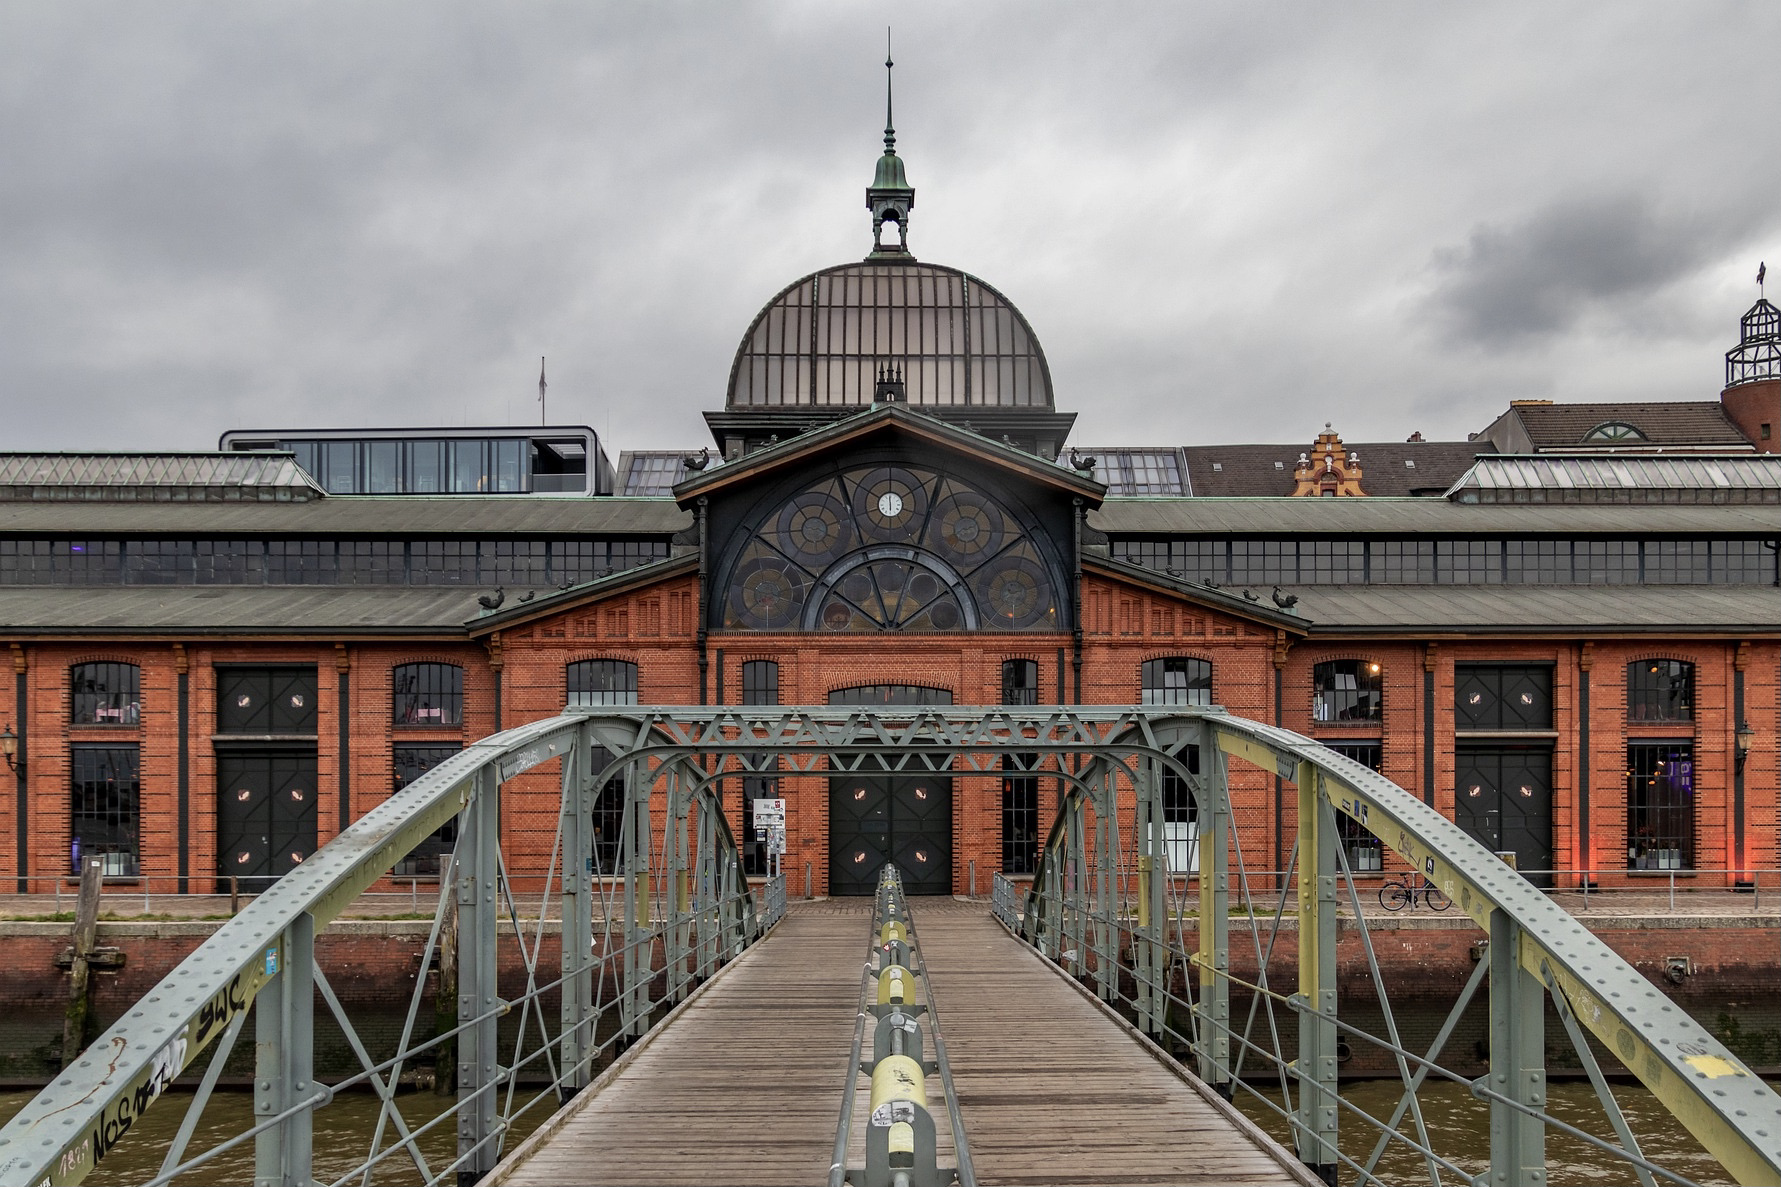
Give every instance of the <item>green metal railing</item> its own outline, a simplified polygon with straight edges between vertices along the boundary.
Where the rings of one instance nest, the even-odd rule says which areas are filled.
[[[1739,1183],[1781,1183],[1781,1098],[1733,1054],[1596,937],[1513,870],[1412,794],[1306,737],[1213,711],[1152,716],[1147,740],[1160,748],[1128,761],[1090,762],[1063,796],[1027,894],[999,875],[992,889],[993,910],[1002,922],[1108,1001],[1124,1006],[1142,1032],[1184,1050],[1201,1078],[1227,1096],[1240,1092],[1289,1126],[1299,1158],[1326,1180],[1375,1183],[1381,1154],[1392,1144],[1415,1152],[1430,1182],[1543,1183],[1547,1132],[1563,1133],[1615,1155],[1641,1184],[1687,1179],[1645,1158],[1588,1040],[1592,1037],[1642,1083]],[[1338,813],[1371,833],[1432,883],[1487,935],[1478,965],[1428,1050],[1412,1050],[1403,1043],[1337,828]],[[1242,832],[1232,811],[1227,761],[1238,757],[1297,786],[1298,829],[1291,878],[1278,885],[1271,912],[1240,917],[1252,977],[1232,973],[1232,889],[1251,906],[1268,895],[1250,884]],[[1474,1179],[1424,1123],[1418,1097],[1424,1084],[1459,1082],[1490,1107],[1490,1170]],[[1602,1106],[1607,1133],[1591,1133],[1554,1116],[1545,1108],[1545,1017],[1548,998]],[[1403,1089],[1390,1117],[1371,1116],[1339,1094],[1337,1069],[1343,1053],[1365,1042],[1388,1056]],[[1382,1015],[1382,1033],[1371,1033],[1340,1015],[1337,993],[1338,920],[1346,913]],[[1440,1061],[1463,1013],[1487,984],[1490,1065],[1482,1077],[1452,1071]],[[1191,828],[1170,829],[1161,788],[1164,769],[1187,781],[1196,804]],[[1244,1018],[1232,1016],[1232,989],[1249,1000]],[[1296,1030],[1296,1050],[1283,1049],[1287,1030]]]
[[[226,1153],[252,1142],[256,1185],[306,1187],[315,1182],[312,1117],[345,1090],[369,1088],[381,1104],[364,1157],[332,1183],[364,1182],[406,1161],[425,1184],[473,1182],[493,1167],[515,1126],[541,1119],[589,1082],[599,1063],[633,1040],[784,915],[784,878],[772,880],[759,903],[742,876],[740,858],[713,786],[719,776],[687,758],[650,759],[635,743],[650,736],[647,716],[577,713],[507,731],[467,747],[367,814],[225,923],[0,1131],[0,1184],[76,1184],[104,1160],[187,1067],[208,1051],[206,1070],[151,1184],[190,1180]],[[460,838],[445,868],[421,969],[441,954],[438,1021],[421,1019],[426,976],[416,976],[394,1055],[375,1060],[314,955],[315,935],[440,826],[456,819]],[[562,796],[549,865],[523,881],[543,888],[531,909],[522,911],[500,838],[502,783],[546,761],[560,762]],[[202,1113],[249,1016],[255,1025],[254,1120],[240,1131],[187,1157]],[[345,1037],[361,1070],[330,1083],[321,1083],[314,1066],[314,1000],[318,993]],[[622,835],[615,869],[599,869],[593,829],[596,798],[615,776],[623,776]],[[419,1064],[429,1065],[453,1100],[434,1115],[411,1123],[396,1088]],[[497,981],[503,946],[517,950],[525,986],[505,997]],[[560,962],[553,969],[542,959],[552,915],[560,925]],[[439,1159],[437,1138],[456,1131],[456,1156]],[[555,1020],[545,1017],[547,995],[560,1000]],[[658,830],[651,822],[652,800],[665,810]]]

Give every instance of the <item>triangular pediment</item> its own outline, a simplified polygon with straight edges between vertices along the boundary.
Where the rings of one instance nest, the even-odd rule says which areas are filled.
[[[706,470],[676,484],[673,494],[682,507],[692,507],[701,498],[796,471],[837,453],[885,441],[899,441],[970,458],[982,467],[1081,500],[1087,509],[1099,508],[1107,489],[1085,474],[961,427],[951,425],[900,404],[884,403]]]

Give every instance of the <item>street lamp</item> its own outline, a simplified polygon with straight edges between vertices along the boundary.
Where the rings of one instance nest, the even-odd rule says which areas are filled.
[[[1752,749],[1756,736],[1756,732],[1746,719],[1739,724],[1734,734],[1736,769],[1741,773]],[[0,745],[10,746],[4,735],[0,735]],[[7,754],[11,753],[9,748]]]
[[[4,757],[6,763],[9,769],[21,776],[25,774],[25,762],[15,760],[18,748],[18,737],[13,731],[12,725],[8,724],[0,734],[0,757]]]

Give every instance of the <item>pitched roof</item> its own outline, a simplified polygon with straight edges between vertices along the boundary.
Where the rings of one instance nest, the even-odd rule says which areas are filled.
[[[421,635],[465,638],[465,622],[478,611],[477,597],[489,591],[475,587],[209,586],[61,586],[57,587],[0,587],[0,619],[17,635],[205,636],[218,635],[283,636],[323,635],[330,637]]]
[[[1472,465],[1475,455],[1484,450],[1484,442],[1426,442],[1344,443],[1351,458],[1357,456],[1363,473],[1361,485],[1369,496],[1396,497],[1422,494],[1439,495]],[[1184,448],[1192,494],[1197,497],[1290,497],[1295,487],[1294,470],[1306,445],[1241,444],[1189,446]]]
[[[810,457],[842,444],[881,434],[901,434],[972,455],[1000,469],[1082,496],[1089,507],[1100,506],[1106,488],[1076,471],[901,404],[885,402],[746,455],[741,459],[691,475],[675,488],[675,497],[682,506],[688,506],[700,495],[801,464]]]
[[[1746,446],[1749,442],[1716,401],[1679,401],[1675,402],[1514,404],[1509,411],[1518,418],[1535,450],[1574,448],[1584,444],[1586,436],[1598,426],[1616,421],[1637,428],[1649,445]]]
[[[331,496],[304,502],[160,502],[60,501],[0,502],[0,532],[95,533],[123,532],[152,535],[311,534],[384,536],[501,534],[517,536],[600,535],[670,535],[694,525],[693,516],[664,499],[508,495],[378,496]]]
[[[1279,608],[1270,600],[1252,601],[1234,592],[1181,580],[1164,573],[1092,552],[1084,555],[1084,571],[1097,572],[1126,582],[1164,591],[1223,612],[1301,634],[1307,633],[1315,626],[1304,614]]]
[[[144,502],[163,504],[170,502],[304,502],[323,499],[326,493],[297,464],[292,454],[275,452],[228,452],[224,453],[80,453],[0,454],[0,500]]]
[[[1459,501],[1484,503],[1539,502],[1781,503],[1781,455],[1741,454],[1722,456],[1698,453],[1640,454],[1609,452],[1569,456],[1558,454],[1511,457],[1483,457],[1455,483],[1448,494]]]
[[[1771,586],[1621,586],[1322,586],[1290,587],[1300,600],[1296,608],[1315,622],[1314,635],[1403,633],[1528,634],[1700,634],[1727,635],[1771,634],[1781,627],[1781,601]]]
[[[1435,498],[1243,499],[1113,499],[1088,515],[1088,527],[1111,534],[1339,536],[1352,533],[1373,534],[1603,534],[1623,536],[1651,533],[1777,535],[1776,514],[1773,506],[1747,505],[1633,503],[1629,504],[1515,503],[1471,504]]]

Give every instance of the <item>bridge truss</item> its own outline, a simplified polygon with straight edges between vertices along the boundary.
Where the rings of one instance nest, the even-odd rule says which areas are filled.
[[[1455,1020],[1488,975],[1492,1070],[1468,1086],[1491,1106],[1491,1165],[1479,1183],[1541,1183],[1547,1129],[1576,1130],[1545,1112],[1543,1004],[1549,994],[1603,1100],[1614,1134],[1583,1137],[1621,1152],[1644,1182],[1680,1177],[1643,1159],[1583,1035],[1594,1035],[1742,1183],[1781,1181],[1781,1097],[1587,930],[1415,795],[1304,737],[1206,708],[708,708],[650,707],[579,710],[490,737],[447,760],[366,815],[218,930],[0,1132],[0,1184],[79,1183],[201,1052],[214,1047],[199,1092],[155,1182],[170,1182],[230,1146],[253,1140],[258,1184],[311,1184],[311,1118],[347,1086],[369,1086],[381,1107],[366,1157],[332,1182],[370,1181],[375,1170],[402,1158],[427,1182],[472,1182],[493,1166],[511,1129],[589,1084],[599,1064],[778,919],[784,880],[769,883],[763,904],[748,889],[718,796],[718,780],[738,774],[900,770],[1000,776],[1014,754],[1064,789],[1031,893],[1022,904],[999,882],[996,909],[1008,925],[1132,1012],[1147,1034],[1184,1043],[1207,1083],[1272,1103],[1271,1081],[1300,1158],[1334,1183],[1340,1168],[1367,1182],[1384,1145],[1404,1142],[1422,1154],[1431,1183],[1472,1178],[1431,1143],[1417,1101]],[[1388,1033],[1372,1036],[1338,1017],[1335,956],[1343,889],[1359,917],[1335,823],[1340,812],[1436,882],[1489,937],[1489,951],[1431,1052],[1413,1053],[1399,1041],[1370,940],[1360,928]],[[459,830],[426,951],[455,943],[456,1016],[419,1039],[420,976],[395,1056],[374,1060],[313,957],[314,935],[417,846],[455,818]],[[1280,993],[1265,980],[1291,888],[1266,933],[1253,915],[1246,925],[1259,968],[1244,1026],[1231,1018],[1231,880],[1252,900],[1227,775],[1232,756],[1298,786],[1297,991]],[[499,837],[502,783],[550,761],[560,764],[562,798],[549,868],[510,877]],[[1378,1143],[1366,1160],[1341,1149],[1339,1118],[1355,1112],[1337,1091],[1338,1044],[1353,1039],[1383,1044],[1396,1062],[1405,1091],[1393,1117],[1361,1119]],[[255,1122],[226,1142],[185,1160],[194,1125],[253,1004],[256,1030]],[[1165,774],[1186,782],[1198,811],[1197,936],[1187,945],[1186,869],[1171,869],[1163,796]],[[456,1101],[436,1118],[410,1126],[395,1090],[404,1067],[455,1044]],[[313,1001],[318,991],[351,1043],[363,1070],[339,1084],[313,1080]],[[594,800],[615,775],[625,776],[619,869],[593,868]],[[504,998],[498,985],[502,916],[522,959],[524,990]],[[423,1153],[425,1129],[455,1123],[456,1157],[433,1164]],[[553,906],[563,935],[556,969],[541,956]],[[1278,1011],[1297,1020],[1297,1058],[1280,1051]],[[514,886],[543,877],[535,912],[521,912]],[[1263,1080],[1243,1078],[1248,1063],[1264,1065]],[[560,998],[554,1027],[541,1007]]]

